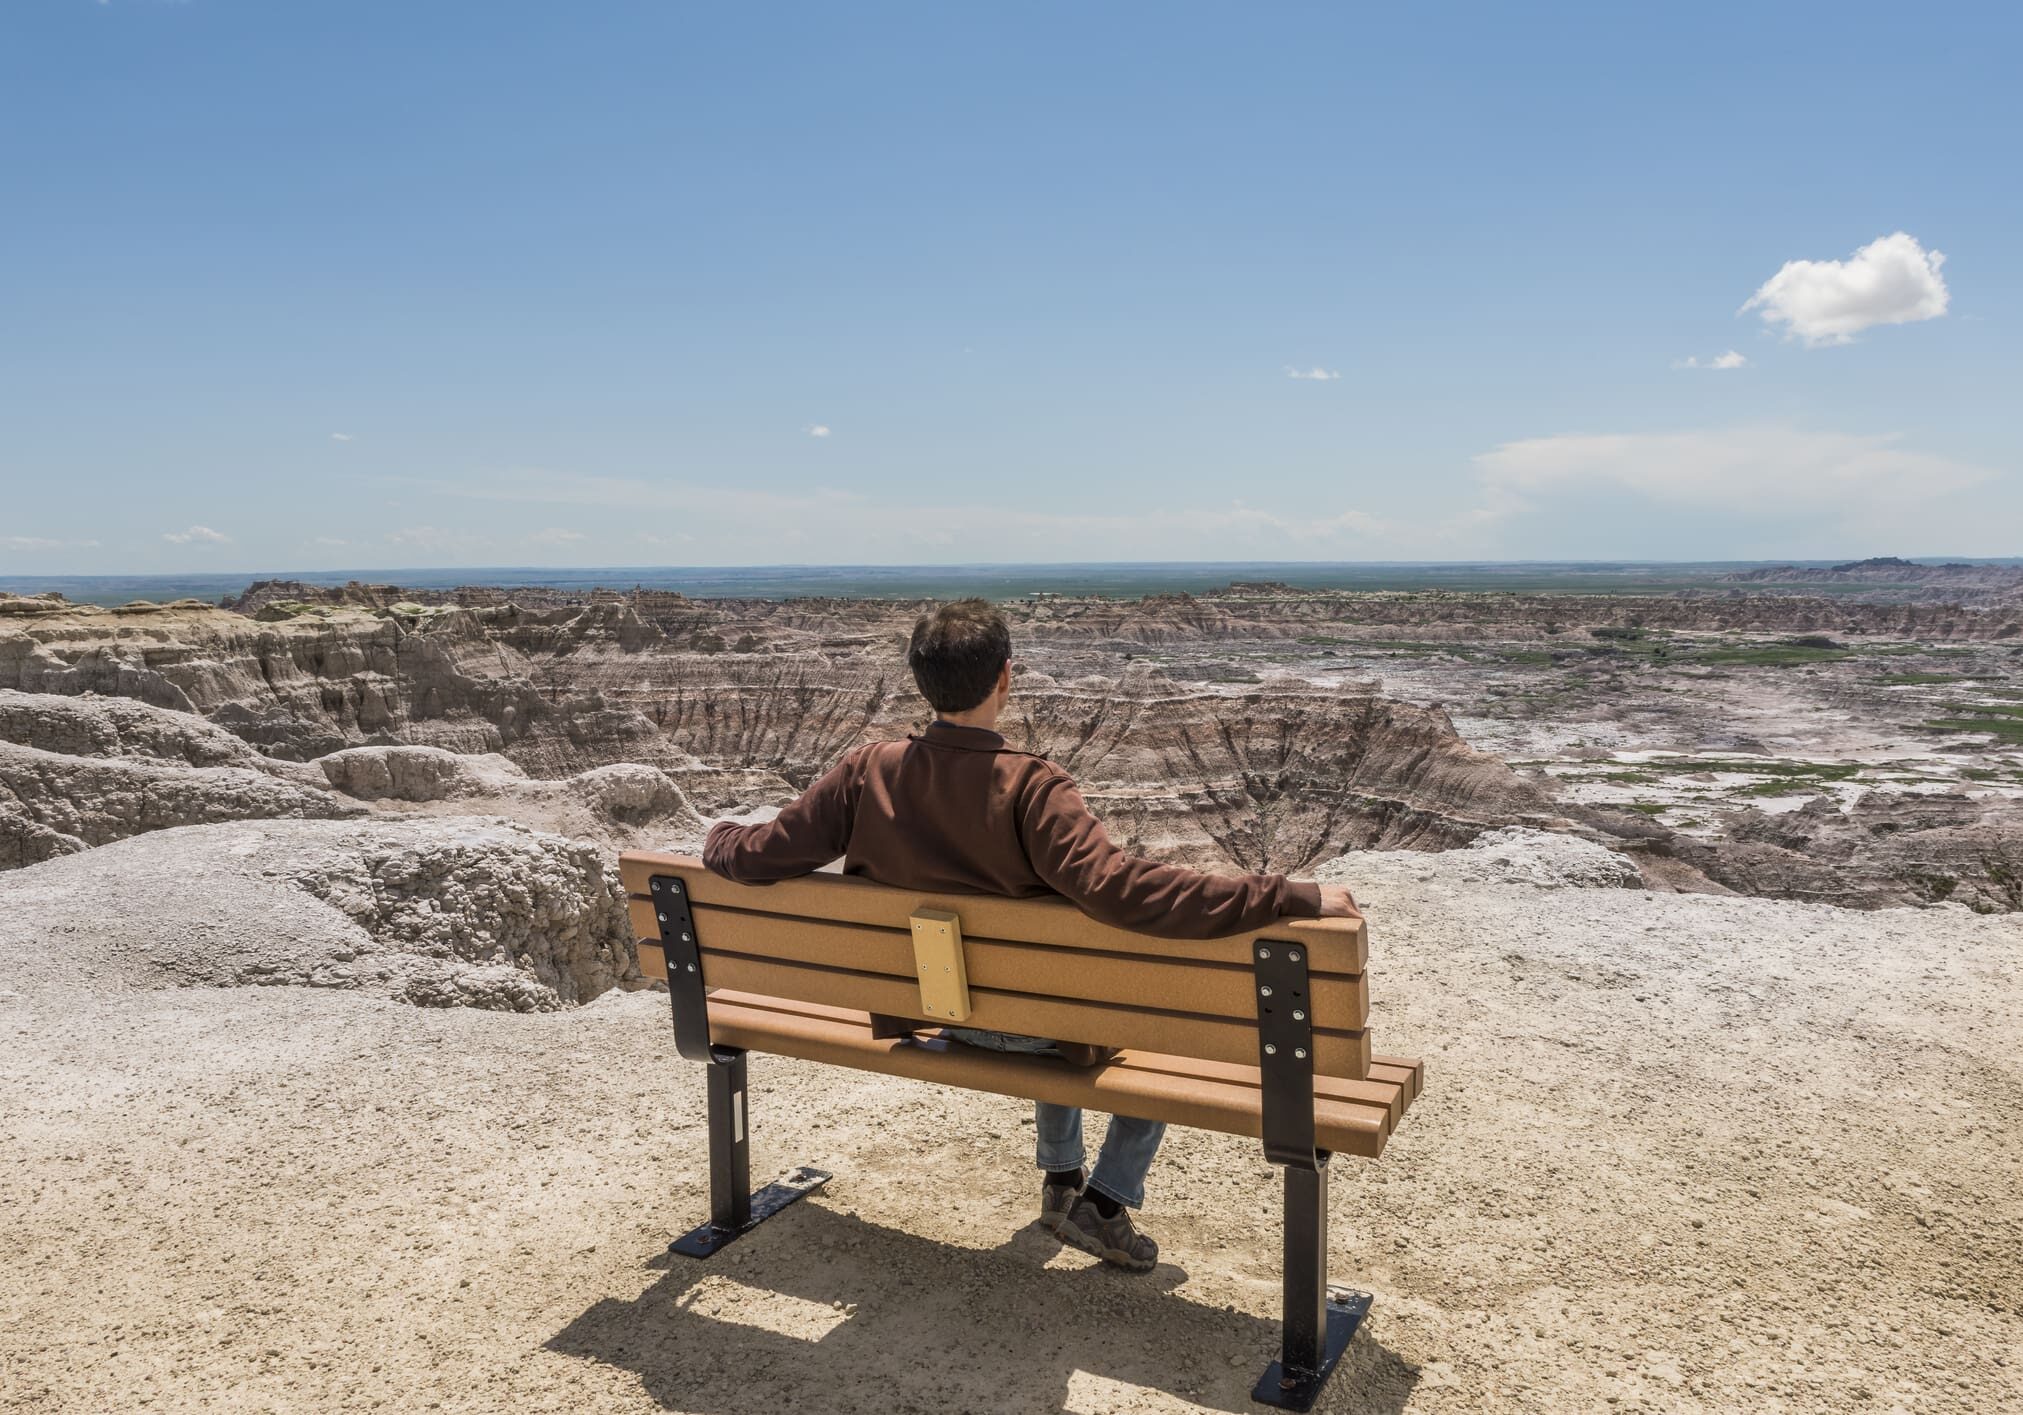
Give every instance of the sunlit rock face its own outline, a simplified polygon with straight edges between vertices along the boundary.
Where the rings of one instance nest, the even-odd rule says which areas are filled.
[[[225,821],[136,835],[67,859],[51,859],[22,877],[22,897],[62,903],[104,917],[112,900],[138,900],[104,948],[87,957],[47,960],[83,975],[108,974],[125,986],[310,987],[356,992],[421,1006],[540,1012],[581,1005],[613,989],[643,988],[614,859],[599,846],[490,817],[449,816],[427,819]]]

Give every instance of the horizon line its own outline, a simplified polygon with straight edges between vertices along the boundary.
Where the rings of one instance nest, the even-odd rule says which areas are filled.
[[[412,573],[433,575],[494,572],[557,573],[610,573],[638,571],[664,575],[679,573],[869,571],[1008,571],[1084,569],[1316,569],[1349,568],[1353,569],[1642,566],[1663,567],[1759,566],[1824,567],[1892,558],[1914,564],[1945,563],[1979,565],[2023,564],[2023,556],[1980,556],[1919,554],[1891,556],[1728,558],[1658,558],[1652,557],[1347,560],[1103,560],[892,562],[776,562],[724,564],[653,564],[641,563],[414,565],[375,567],[230,569],[189,567],[181,570],[0,572],[0,583],[51,580],[133,579],[284,579],[308,576],[391,577]]]

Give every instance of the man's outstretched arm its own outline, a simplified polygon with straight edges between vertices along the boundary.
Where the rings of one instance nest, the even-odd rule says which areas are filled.
[[[853,751],[768,822],[746,824],[721,821],[710,830],[702,857],[711,872],[740,883],[761,884],[808,874],[847,853],[858,779],[857,754]]]
[[[1345,890],[1335,889],[1339,900],[1324,901],[1322,886],[1275,875],[1222,876],[1156,862],[1128,854],[1113,843],[1071,779],[1059,773],[1038,784],[1022,804],[1021,833],[1034,870],[1047,885],[1102,922],[1158,936],[1204,938],[1252,931],[1280,917],[1320,917],[1324,913],[1346,914],[1354,907]]]

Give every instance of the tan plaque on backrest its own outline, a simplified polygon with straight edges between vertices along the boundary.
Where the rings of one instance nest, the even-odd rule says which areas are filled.
[[[919,981],[922,1014],[933,1019],[963,1022],[972,1012],[958,915],[948,910],[922,909],[910,916],[914,960]]]
[[[808,876],[764,886],[740,885],[710,874],[692,857],[628,852],[620,861],[645,974],[664,978],[654,911],[645,897],[653,875],[676,875],[686,882],[708,986],[942,1024],[952,1019],[925,1004],[911,921],[932,911],[959,916],[970,1011],[965,1026],[1254,1067],[1258,1054],[1252,946],[1261,937],[1299,942],[1307,948],[1316,1073],[1361,1080],[1370,1066],[1361,921],[1285,920],[1254,933],[1209,940],[1166,940],[1097,923],[1061,900],[910,892],[838,875]]]

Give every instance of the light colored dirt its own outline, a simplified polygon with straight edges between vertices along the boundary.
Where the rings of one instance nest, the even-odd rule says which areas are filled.
[[[1031,1226],[1030,1128],[1018,1103],[764,1057],[753,1062],[756,1172],[809,1162],[835,1171],[831,1186],[702,1265],[662,1251],[704,1208],[701,1078],[673,1055],[663,996],[612,993],[574,1012],[527,1015],[419,1009],[351,992],[173,987],[121,958],[259,921],[94,895],[90,873],[61,861],[0,876],[0,1405],[18,1412],[235,1411],[1239,1411],[1276,1338],[1278,1191],[1253,1142],[1176,1131],[1158,1167],[1144,1220],[1166,1251],[1148,1279],[1097,1270]],[[1346,861],[1372,913],[1379,1048],[1427,1056],[1430,1086],[1381,1162],[1340,1162],[1333,1205],[1335,1279],[1375,1291],[1378,1304],[1323,1408],[1336,1411],[1991,1411],[2023,1409],[2023,1088],[2017,919],[1487,882],[1420,855]]]

